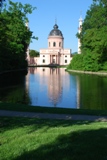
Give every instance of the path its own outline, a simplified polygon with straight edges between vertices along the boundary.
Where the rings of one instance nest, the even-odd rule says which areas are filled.
[[[15,117],[23,117],[36,118],[51,119],[57,119],[72,120],[80,120],[95,121],[106,121],[107,123],[107,116],[96,116],[90,115],[92,116],[88,115],[77,115],[61,114],[54,114],[44,113],[40,113],[24,112],[12,111],[0,110],[0,116],[4,116]]]

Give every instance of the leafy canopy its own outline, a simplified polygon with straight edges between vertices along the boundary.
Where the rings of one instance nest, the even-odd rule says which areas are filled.
[[[27,66],[26,55],[26,51],[29,44],[31,40],[31,38],[37,39],[36,37],[32,36],[32,34],[33,32],[29,30],[29,28],[25,25],[28,21],[27,14],[31,14],[35,8],[36,7],[33,7],[29,4],[22,5],[22,4],[18,2],[14,3],[10,0],[2,7],[2,11],[0,15],[0,60],[1,58],[0,65],[0,71],[12,69],[22,69],[22,68]]]
[[[106,61],[107,63],[107,0],[93,0],[93,4],[91,5],[89,10],[87,11],[86,16],[83,23],[82,28],[82,32],[77,34],[77,37],[80,38],[81,44],[81,51],[83,55],[82,62],[80,63],[80,67],[79,67],[79,63],[77,68],[76,65],[74,69],[81,68],[81,63],[83,64],[83,70],[97,71],[103,69],[107,68],[105,65],[107,64]],[[72,67],[72,64],[74,68],[75,59],[76,60],[80,58],[78,54],[78,56],[72,60],[71,65]]]

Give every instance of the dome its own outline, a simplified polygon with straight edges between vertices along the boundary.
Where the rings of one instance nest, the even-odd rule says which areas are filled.
[[[62,32],[58,29],[58,25],[56,24],[52,27],[55,29],[51,30],[51,33],[50,31],[49,36],[62,36],[63,38],[63,36]]]

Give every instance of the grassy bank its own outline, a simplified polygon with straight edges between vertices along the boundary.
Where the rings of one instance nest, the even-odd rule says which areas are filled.
[[[1,130],[0,135],[0,160],[106,160],[107,158],[107,122],[97,122],[79,121],[75,121],[53,120],[49,120],[26,118],[13,118],[1,117],[0,120],[0,126]]]
[[[107,115],[107,110],[95,110],[79,109],[70,109],[60,108],[48,107],[32,106],[22,104],[18,104],[4,103],[0,103],[0,110],[7,110],[16,111],[29,112],[33,112],[46,113],[50,113],[65,114],[80,114],[85,115],[83,114],[90,115]]]
[[[100,71],[96,72],[92,71],[88,71],[78,70],[67,69],[65,70],[72,73],[81,74],[87,74],[96,75],[103,76],[107,76],[107,71]]]

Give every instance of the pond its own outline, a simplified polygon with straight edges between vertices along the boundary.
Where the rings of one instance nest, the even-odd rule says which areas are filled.
[[[29,104],[32,106],[37,106],[56,107],[64,108],[87,109],[99,109],[103,110],[107,109],[107,77],[99,76],[96,75],[80,74],[69,73],[65,71],[65,68],[58,68],[38,67],[39,68],[33,67],[35,68],[32,67],[28,68],[28,74],[24,75],[20,73],[13,73],[6,75],[0,75],[0,101],[2,102],[21,103],[25,104]]]

